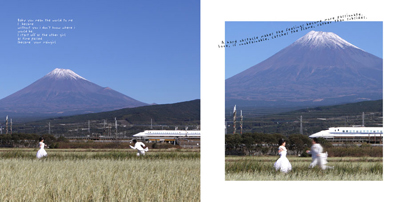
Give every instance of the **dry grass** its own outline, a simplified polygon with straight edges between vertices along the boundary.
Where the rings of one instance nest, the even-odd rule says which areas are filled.
[[[382,158],[363,157],[359,158],[355,157],[343,158],[328,158],[328,166],[334,166],[334,169],[322,170],[318,168],[309,169],[308,167],[311,162],[311,158],[288,157],[293,170],[286,174],[277,171],[272,167],[277,157],[227,157],[225,165],[225,179],[231,181],[235,180],[242,181],[265,181],[274,180],[283,181],[281,180],[305,181],[309,180],[314,181],[318,180],[331,181],[339,180],[348,181],[368,181],[383,180],[383,165]]]
[[[136,158],[136,152],[118,152],[114,154],[107,155],[107,153],[95,154],[84,152],[62,152],[58,153],[50,150],[48,158],[39,160],[30,157],[32,152],[27,152],[15,157],[0,158],[0,201],[200,201],[200,159],[197,155],[179,154],[150,154],[144,157]],[[80,154],[86,158],[79,158]]]

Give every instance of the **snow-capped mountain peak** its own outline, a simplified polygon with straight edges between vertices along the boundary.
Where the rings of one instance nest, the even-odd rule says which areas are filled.
[[[56,68],[45,76],[46,77],[50,77],[60,79],[75,79],[73,80],[81,79],[86,80],[86,79],[77,74],[71,70],[69,69],[64,69]]]
[[[360,99],[382,99],[383,71],[383,60],[380,58],[358,48],[331,32],[321,32],[311,31],[300,38],[290,45],[284,48],[265,60],[226,80],[225,85],[225,99],[229,105],[235,106],[232,103],[239,103],[249,106],[263,105],[268,107],[275,106],[310,106],[314,104],[319,103],[318,105],[328,105],[341,102],[353,102]]]
[[[56,68],[48,74],[22,89],[0,100],[0,113],[6,112],[35,114],[46,114],[46,116],[51,114],[64,115],[78,114],[82,113],[108,111],[125,108],[130,108],[147,105],[147,104],[134,99],[112,89],[102,87],[85,79],[72,71],[68,69],[62,69]]]
[[[327,46],[331,48],[339,48],[343,49],[346,47],[351,47],[356,48],[361,50],[361,49],[348,42],[337,35],[331,32],[313,31],[311,31],[293,43],[296,44],[294,45],[298,44],[306,46],[317,47],[322,47]]]

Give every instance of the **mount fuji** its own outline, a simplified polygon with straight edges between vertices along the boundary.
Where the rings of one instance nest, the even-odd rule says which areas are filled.
[[[147,105],[147,104],[136,100],[107,87],[101,87],[89,81],[68,69],[61,69],[57,68],[52,71],[40,79],[19,91],[0,100],[0,114],[9,114],[29,116],[70,115],[95,112],[107,111],[125,108],[132,108]]]
[[[311,31],[287,47],[281,50],[269,58],[226,80],[226,107],[236,103],[249,106],[298,106],[323,105],[382,99],[383,89],[383,60],[351,44],[332,32]]]

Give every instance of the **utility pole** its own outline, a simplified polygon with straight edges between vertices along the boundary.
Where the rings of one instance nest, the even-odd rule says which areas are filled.
[[[118,134],[117,129],[117,120],[115,116],[115,123],[116,135],[115,133],[117,139],[117,132]]]
[[[240,124],[241,132],[240,132],[242,136],[243,128],[243,122],[242,109],[241,111],[241,117],[240,115],[241,119]]]
[[[10,122],[11,120],[10,131],[12,135],[12,119],[11,118]]]
[[[234,121],[233,126],[233,134],[236,134],[236,105],[234,106],[233,115],[233,123]]]
[[[300,116],[300,134],[304,135],[303,134],[303,130],[302,121],[302,116]]]
[[[364,121],[365,115],[363,111],[362,116],[362,125],[364,128],[365,124],[364,126]]]
[[[88,132],[90,136],[90,120],[88,120]]]
[[[8,114],[6,117],[6,134],[8,134]]]
[[[51,130],[50,131],[51,126],[50,128],[50,123],[49,121],[48,130],[48,134],[50,134]]]
[[[153,129],[152,126],[152,118],[151,121],[151,129]]]
[[[105,136],[106,134],[106,121],[104,118],[103,122],[104,120],[103,125],[103,130]]]

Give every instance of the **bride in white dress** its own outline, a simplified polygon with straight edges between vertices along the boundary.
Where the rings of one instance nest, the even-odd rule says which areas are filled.
[[[41,158],[48,155],[47,154],[47,153],[44,149],[44,147],[47,145],[42,142],[44,142],[44,138],[42,137],[40,137],[39,142],[40,140],[39,144],[39,148],[40,148],[37,153],[36,156],[39,160]]]
[[[280,139],[279,142],[279,152],[280,158],[274,163],[274,167],[277,171],[280,170],[280,171],[285,173],[289,172],[292,168],[292,167],[289,161],[286,156],[287,152],[287,150],[285,146],[286,145],[286,141],[282,139]]]

